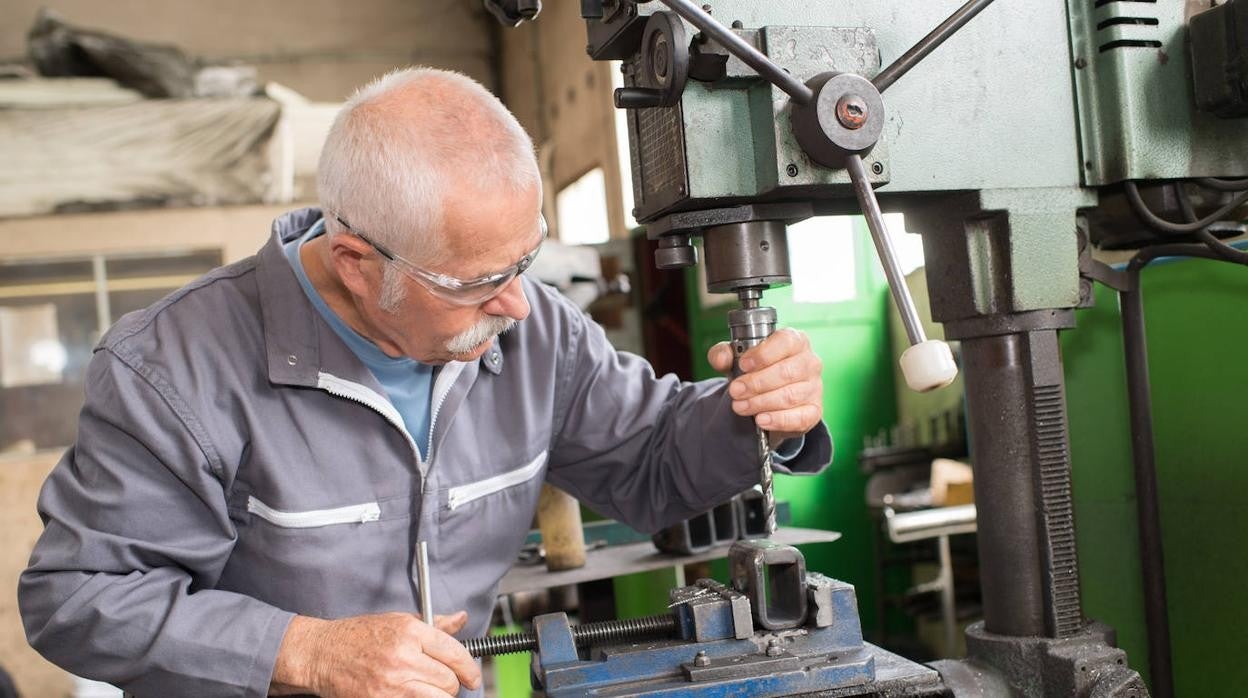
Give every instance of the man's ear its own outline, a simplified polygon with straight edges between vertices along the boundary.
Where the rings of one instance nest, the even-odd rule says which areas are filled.
[[[366,242],[352,235],[334,235],[328,240],[329,246],[330,264],[343,284],[353,295],[367,297],[371,292],[365,272],[365,267],[376,262],[373,250]]]

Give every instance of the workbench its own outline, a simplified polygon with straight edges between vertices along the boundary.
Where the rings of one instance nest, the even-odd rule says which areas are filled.
[[[731,545],[725,544],[716,546],[704,552],[688,555],[674,555],[658,552],[652,542],[646,541],[587,550],[585,566],[576,569],[554,572],[547,571],[544,562],[526,565],[516,565],[502,578],[498,594],[508,594],[521,591],[531,591],[617,577],[623,575],[662,569],[725,558]],[[795,545],[833,542],[841,537],[841,533],[824,530],[781,526],[771,540],[784,544]]]

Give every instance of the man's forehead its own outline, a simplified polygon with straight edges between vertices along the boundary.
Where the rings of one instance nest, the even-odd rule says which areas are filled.
[[[535,210],[531,215],[489,221],[475,220],[476,225],[464,226],[470,221],[448,222],[445,233],[449,257],[444,266],[462,278],[471,278],[496,272],[514,264],[540,244],[543,236],[540,221],[539,212]]]

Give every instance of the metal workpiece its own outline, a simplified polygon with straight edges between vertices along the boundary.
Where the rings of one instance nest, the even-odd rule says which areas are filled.
[[[770,537],[768,513],[768,506],[760,486],[743,491],[738,497],[739,530],[741,538]],[[773,503],[772,511],[778,511],[778,507]]]
[[[756,624],[768,630],[782,630],[797,627],[805,622],[807,607],[806,574],[804,557],[796,548],[759,539],[738,541],[730,549],[728,559],[733,588],[749,597]]]
[[[962,339],[962,351],[971,452],[975,470],[974,489],[979,522],[978,541],[985,628],[998,635],[1062,638],[1077,633],[1084,624],[1079,590],[1063,376],[1056,330],[1039,331]]]
[[[682,521],[655,534],[650,538],[660,552],[678,555],[690,555],[702,553],[716,545],[734,542],[739,536],[739,526],[738,502],[735,498],[706,512]]]
[[[1148,698],[1149,690],[1138,673],[1127,666],[1125,652],[1115,647],[1115,635],[1112,629],[1100,623],[1090,623],[1075,634],[1061,639],[1038,637],[1021,638],[996,635],[987,631],[981,621],[965,629],[969,659],[936,661],[931,664],[938,671],[947,690],[958,698],[998,698],[1003,696],[1025,698]]]
[[[792,283],[785,222],[772,220],[757,220],[706,228],[702,235],[706,269],[707,290],[713,293],[735,292],[743,288],[768,288]]]

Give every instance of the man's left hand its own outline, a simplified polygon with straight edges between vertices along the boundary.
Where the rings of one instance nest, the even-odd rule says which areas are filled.
[[[808,336],[802,332],[788,327],[777,331],[760,344],[743,354],[740,360],[741,376],[732,380],[729,387],[733,410],[740,415],[753,417],[758,425],[769,432],[772,448],[777,447],[782,440],[801,436],[818,424],[822,417],[822,362],[812,350]],[[712,367],[727,374],[732,368],[733,352],[729,342],[722,342],[709,349],[708,360]]]

